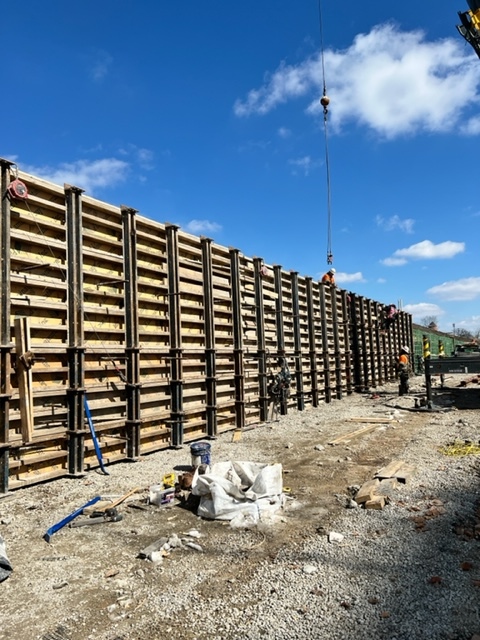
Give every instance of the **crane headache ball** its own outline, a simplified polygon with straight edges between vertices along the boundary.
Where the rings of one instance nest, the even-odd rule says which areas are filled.
[[[323,95],[320,101],[320,102],[323,107],[327,107],[329,105],[330,101],[329,97],[327,95]]]

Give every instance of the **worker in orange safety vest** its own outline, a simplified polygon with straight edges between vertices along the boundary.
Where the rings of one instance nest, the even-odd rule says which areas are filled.
[[[399,387],[399,395],[408,394],[409,390],[409,378],[410,372],[409,359],[409,355],[410,351],[408,346],[401,346],[400,353],[398,361],[398,369],[400,382]]]
[[[325,284],[329,284],[335,286],[335,277],[336,269],[332,267],[322,278],[322,283]]]

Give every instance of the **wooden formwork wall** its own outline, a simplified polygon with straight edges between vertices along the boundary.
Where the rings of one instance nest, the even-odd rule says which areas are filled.
[[[141,217],[133,208],[113,206],[86,196],[81,189],[66,184],[63,188],[20,172],[19,177],[28,189],[28,199],[11,198],[7,190],[15,176],[9,161],[0,160],[2,203],[0,227],[2,300],[0,310],[0,492],[61,476],[79,476],[100,463],[86,415],[90,413],[104,463],[132,459],[169,446],[177,447],[200,438],[213,438],[224,431],[269,421],[272,402],[269,383],[280,365],[288,368],[292,379],[284,410],[312,408],[355,391],[363,391],[396,378],[395,357],[401,344],[412,344],[412,318],[402,312],[386,336],[379,333],[381,304],[264,262],[261,258],[248,258],[236,249],[219,246],[207,238],[190,235],[171,224],[163,224]]]

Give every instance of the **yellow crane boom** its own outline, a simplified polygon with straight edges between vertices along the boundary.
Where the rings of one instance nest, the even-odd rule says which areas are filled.
[[[462,36],[473,48],[480,59],[480,0],[467,0],[469,6],[469,10],[464,12],[458,12],[461,21],[461,25],[457,25],[457,29]]]

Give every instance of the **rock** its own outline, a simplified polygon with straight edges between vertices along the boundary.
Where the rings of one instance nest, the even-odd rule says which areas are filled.
[[[318,569],[317,567],[313,565],[308,564],[303,566],[303,572],[307,574],[311,574],[315,573]]]
[[[314,449],[320,451],[322,451],[326,448],[322,445],[320,444],[316,444],[318,445],[315,445]]]
[[[359,507],[359,505],[355,500],[351,499],[349,499],[346,506],[349,509],[355,509]]]
[[[343,541],[344,539],[344,535],[340,533],[334,532],[330,532],[328,535],[328,541],[331,543],[339,543]]]

